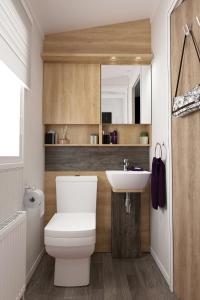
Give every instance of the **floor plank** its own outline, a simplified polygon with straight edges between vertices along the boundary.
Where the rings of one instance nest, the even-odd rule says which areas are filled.
[[[54,259],[45,254],[42,259],[27,288],[25,295],[25,300],[123,300],[178,300],[170,291],[163,277],[150,254],[137,259],[113,259],[110,253],[96,253],[92,256],[91,269],[91,274],[90,285],[85,287],[67,288],[55,287],[53,283],[54,269]]]

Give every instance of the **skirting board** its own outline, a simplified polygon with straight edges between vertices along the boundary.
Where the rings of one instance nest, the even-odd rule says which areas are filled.
[[[161,272],[169,286],[170,286],[170,279],[169,275],[160,261],[157,255],[156,256],[156,252],[151,248],[150,247],[150,252],[155,261],[159,268]]]
[[[27,286],[32,276],[40,262],[43,255],[44,255],[45,249],[44,247],[41,252],[39,254],[31,268],[26,276],[26,286]]]

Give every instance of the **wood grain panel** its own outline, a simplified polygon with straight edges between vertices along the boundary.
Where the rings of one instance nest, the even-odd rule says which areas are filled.
[[[124,54],[113,53],[105,54],[90,54],[92,53],[84,54],[76,54],[76,55],[73,53],[65,55],[62,55],[58,53],[54,53],[56,54],[44,54],[42,57],[44,62],[52,62],[56,63],[62,62],[70,64],[92,64],[113,65],[136,65],[134,64],[141,65],[147,65],[151,64],[153,58],[153,54],[133,54],[131,53],[126,55]],[[116,59],[113,61],[112,59],[113,55]]]
[[[140,223],[141,225],[140,218],[141,214],[140,210],[140,206],[141,202],[139,193],[131,193],[130,197],[131,199],[131,209],[130,214],[126,213],[124,204],[125,194],[116,193],[112,193],[112,253],[112,257],[117,258],[130,258],[139,257],[141,252],[141,246]]]
[[[109,63],[116,63],[110,60],[112,56],[116,57],[117,64],[122,63],[130,64],[131,63],[150,63],[152,58],[151,45],[151,28],[149,19],[105,26],[67,32],[55,34],[50,34],[45,36],[43,54],[43,59],[46,61],[66,61],[71,63],[76,62],[93,63],[97,62],[102,64]],[[140,56],[141,60],[137,60],[138,56]]]
[[[45,147],[45,165],[46,171],[74,171],[78,170],[87,171],[93,171],[118,170],[123,169],[123,161],[125,157],[130,161],[130,165],[139,166],[147,170],[149,169],[149,149],[146,147],[58,147]]]
[[[141,193],[140,202],[141,200],[140,209],[141,214],[140,219],[140,226],[141,244],[141,252],[147,252],[149,251],[150,239],[150,184],[147,186],[144,193]]]
[[[44,63],[44,124],[100,124],[100,65],[92,64],[76,64],[54,63]]]
[[[111,189],[106,177],[105,172],[93,171],[90,172],[86,171],[67,171],[63,172],[59,171],[55,172],[48,171],[50,172],[45,172],[45,223],[49,223],[48,222],[56,211],[56,193],[55,180],[56,176],[69,175],[78,175],[76,174],[85,175],[94,175],[98,176],[97,202],[97,225],[96,232],[97,236],[96,243],[96,252],[111,252]],[[141,240],[141,251],[145,252],[149,251],[149,196],[145,199],[141,199],[141,214],[140,218],[141,222],[140,224]]]
[[[177,296],[182,300],[199,300],[200,288],[199,282],[200,274],[200,257],[199,253],[200,245],[200,224],[199,220],[200,212],[200,162],[199,157],[200,141],[199,137],[200,131],[200,112],[196,112],[182,118],[172,118],[172,140],[173,174],[173,220],[174,242],[174,285]],[[200,30],[195,20],[195,16],[200,16],[200,0],[187,0],[172,13],[171,18],[171,47],[172,95],[174,95],[183,40],[184,36],[182,30],[183,25],[188,24],[192,24],[194,33],[200,47]],[[183,71],[181,75],[179,93],[180,95],[189,90],[200,82],[200,67],[191,40],[190,36],[186,46],[186,53],[183,64]]]
[[[69,93],[65,86],[66,82],[72,78],[69,78],[69,73],[65,71],[63,65],[59,64],[44,64],[44,70],[43,93],[43,118],[44,124],[70,123],[70,102],[65,100],[69,98]]]
[[[48,299],[55,300],[62,300],[66,299],[77,300],[135,300],[177,300],[177,298],[171,293],[167,284],[155,262],[151,255],[145,255],[138,259],[112,259],[111,253],[97,253],[91,256],[90,283],[88,286],[78,287],[65,287],[59,288],[54,286],[54,258],[47,255],[44,255],[35,273],[27,287],[25,294],[25,300],[44,300]]]
[[[90,64],[74,64],[68,65],[64,64],[65,68],[72,68],[71,72],[73,77],[70,82],[68,87],[72,87],[72,92],[70,100],[70,117],[71,115],[70,122],[72,124],[100,124],[100,65]]]

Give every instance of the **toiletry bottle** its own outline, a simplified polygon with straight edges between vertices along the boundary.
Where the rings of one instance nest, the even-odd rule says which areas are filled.
[[[104,131],[103,138],[103,144],[110,144],[110,134],[105,132]]]
[[[117,136],[117,132],[116,128],[113,132],[112,131],[110,135],[111,137],[111,144],[117,144],[118,140],[117,142],[118,138],[117,140],[118,134]]]

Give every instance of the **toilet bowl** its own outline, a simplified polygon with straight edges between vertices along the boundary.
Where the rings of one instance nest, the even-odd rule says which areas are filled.
[[[57,286],[63,286],[67,287],[88,285],[90,280],[90,258],[95,249],[96,235],[96,205],[97,177],[95,176],[65,176],[56,178],[57,213],[52,218],[45,228],[45,245],[47,253],[51,256],[55,258],[54,284]]]

